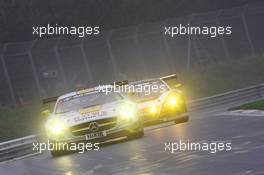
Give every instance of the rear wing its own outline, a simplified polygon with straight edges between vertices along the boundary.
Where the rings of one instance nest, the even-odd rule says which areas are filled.
[[[172,75],[165,76],[160,78],[160,80],[164,81],[171,89],[180,88],[182,87],[182,85],[178,79],[177,75],[175,74],[170,74]]]
[[[175,78],[177,79],[177,75],[175,74],[170,74],[172,75],[168,75],[160,78],[162,80],[176,79]]]

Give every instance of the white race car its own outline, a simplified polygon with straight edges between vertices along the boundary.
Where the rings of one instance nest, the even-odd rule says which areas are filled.
[[[48,116],[45,126],[47,137],[51,143],[74,143],[82,141],[96,141],[101,142],[109,139],[123,136],[127,136],[129,138],[139,138],[144,136],[143,123],[137,108],[137,104],[128,99],[120,93],[114,92],[106,94],[98,88],[92,88],[70,93],[57,98],[53,112],[45,111],[41,114]],[[51,153],[54,157],[61,154],[65,151],[53,149]],[[50,102],[48,98],[45,102]]]
[[[188,114],[183,92],[181,89],[181,84],[179,83],[175,74],[173,74],[168,76],[159,78],[149,79],[133,82],[129,83],[130,86],[133,86],[135,92],[127,94],[131,99],[137,103],[141,112],[141,115],[145,124],[154,122],[165,121],[175,121],[175,123],[179,123],[186,122],[189,120]]]

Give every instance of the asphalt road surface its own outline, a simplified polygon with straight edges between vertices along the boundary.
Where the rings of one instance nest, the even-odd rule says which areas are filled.
[[[125,141],[114,143],[101,147],[99,151],[88,151],[83,154],[76,153],[54,158],[47,152],[42,155],[9,162],[0,165],[0,175],[78,175],[101,174],[135,174],[150,175],[154,174],[205,175],[249,175],[264,175],[264,117],[222,115],[213,115],[216,113],[191,113],[191,120],[187,123],[157,128],[148,128],[145,133],[145,137],[137,140]],[[165,149],[164,143],[173,142],[179,142],[179,140],[196,142],[231,141],[232,150],[228,151],[220,151],[213,154],[208,151],[180,151],[172,153]]]

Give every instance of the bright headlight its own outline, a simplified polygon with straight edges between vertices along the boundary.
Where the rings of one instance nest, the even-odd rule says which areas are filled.
[[[49,133],[53,135],[60,135],[64,133],[66,129],[66,128],[65,124],[62,121],[55,119],[51,120],[47,123],[47,128]]]
[[[51,129],[51,130],[54,134],[61,133],[62,132],[64,128],[62,124],[58,123],[54,125]]]
[[[182,102],[182,97],[178,94],[172,94],[168,96],[166,100],[165,105],[168,107],[172,107],[172,108],[181,106],[181,105],[183,101]]]
[[[170,96],[172,97],[169,97],[168,101],[169,105],[173,106],[177,104],[177,98],[174,96]]]
[[[124,119],[130,119],[134,117],[135,117],[137,111],[135,105],[133,104],[128,103],[124,104],[122,107],[121,105],[120,112],[120,117]]]
[[[158,112],[158,107],[156,106],[150,106],[149,109],[150,113],[153,113],[154,114]]]

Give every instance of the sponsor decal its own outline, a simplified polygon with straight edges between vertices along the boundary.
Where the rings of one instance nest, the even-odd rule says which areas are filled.
[[[90,120],[94,118],[107,115],[107,112],[105,111],[95,111],[97,112],[92,112],[79,116],[78,116],[74,118],[74,122],[78,123],[82,121]]]
[[[99,111],[101,108],[101,106],[96,106],[92,107],[83,109],[80,109],[79,112],[81,115],[84,115],[91,112]]]

